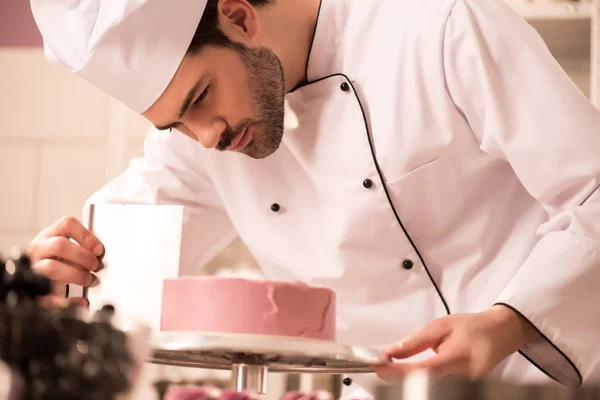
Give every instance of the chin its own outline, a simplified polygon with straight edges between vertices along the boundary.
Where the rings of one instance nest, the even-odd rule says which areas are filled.
[[[276,152],[280,148],[283,136],[283,131],[277,134],[273,134],[268,137],[268,140],[265,135],[265,131],[261,130],[260,134],[252,141],[249,144],[242,152],[248,156],[255,159],[263,159],[268,157]]]
[[[244,154],[254,159],[261,160],[259,159],[264,159],[270,156],[276,152],[279,148],[279,146],[275,147],[277,148],[266,150],[261,148],[259,152],[254,148],[244,151]]]

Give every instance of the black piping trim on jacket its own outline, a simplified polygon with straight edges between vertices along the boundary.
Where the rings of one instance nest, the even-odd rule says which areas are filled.
[[[379,177],[382,182],[384,181],[380,167],[376,158],[368,124],[363,106],[352,82],[344,73],[335,73],[298,86],[293,91],[319,82],[337,76],[344,77],[350,84],[360,106],[367,133],[370,148],[375,166]],[[439,296],[443,303],[447,313],[451,314],[450,310],[445,299],[428,269],[418,249],[402,223],[397,213],[385,184],[383,186],[387,198],[396,218],[404,233],[415,250],[427,273]],[[576,372],[578,377],[578,386],[582,385],[583,379],[581,374],[573,362],[553,343],[524,316],[519,311],[504,303],[497,303],[494,305],[502,305],[509,308],[527,320],[545,340],[563,356]],[[521,351],[518,351],[521,355],[542,372],[555,381],[561,382],[545,370],[529,357]]]
[[[511,306],[505,303],[495,303],[495,305],[501,305],[507,307],[527,321],[528,321],[530,325],[534,327],[534,328],[542,338],[546,340],[558,353],[568,362],[575,371],[578,378],[577,387],[582,385],[583,381],[582,375],[578,369],[568,356],[561,350],[540,331],[533,323],[518,310]],[[519,353],[542,372],[555,381],[564,385],[567,386],[562,382],[554,376],[539,365],[523,352],[524,351],[519,350]]]
[[[594,194],[600,190],[600,184],[580,203],[580,206],[583,206]]]
[[[350,79],[346,75],[340,74],[349,82],[353,90],[353,92],[359,104],[367,133],[367,137],[369,144],[373,160],[379,177],[383,185],[384,191],[398,223],[417,254],[429,278],[440,298],[446,310],[447,314],[451,314],[449,307],[439,288],[429,270],[420,252],[402,222],[393,203],[387,187],[384,181],[383,175],[375,154],[374,146],[372,141],[371,134],[364,109],[354,86]]]
[[[379,177],[383,185],[384,190],[389,203],[392,209],[396,219],[413,248],[417,254],[429,278],[440,298],[446,310],[447,314],[451,314],[449,307],[439,288],[429,270],[420,252],[401,221],[392,201],[388,190],[384,182],[383,174],[382,173],[376,157],[371,137],[370,131],[365,112],[359,97],[351,80],[344,73],[336,73],[318,79],[314,81],[298,87],[297,89],[303,87],[308,86],[335,76],[340,76],[346,79],[351,86],[360,107],[367,134],[367,138],[369,143],[371,154]]]
[[[345,78],[345,79],[349,79],[344,74],[340,73],[336,73],[322,77],[310,82],[307,82],[294,88],[290,93],[291,93],[299,89],[312,85],[328,79],[337,76],[341,76]],[[361,108],[362,110],[362,105]]]

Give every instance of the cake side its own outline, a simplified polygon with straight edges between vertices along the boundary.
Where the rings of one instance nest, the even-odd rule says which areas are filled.
[[[314,287],[298,282],[284,282],[216,277],[183,278],[164,281],[161,317],[161,331],[186,331],[255,334],[301,337],[335,341],[336,321],[336,293],[326,288]]]

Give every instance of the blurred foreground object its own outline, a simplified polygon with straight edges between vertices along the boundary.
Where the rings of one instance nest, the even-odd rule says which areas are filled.
[[[117,399],[133,391],[143,363],[148,355],[148,341],[149,333],[146,329],[122,320],[116,315],[114,307],[106,306],[93,314],[74,305],[67,308],[43,308],[37,303],[41,297],[51,293],[51,281],[31,271],[31,262],[26,255],[13,252],[8,260],[0,262],[0,359],[13,371],[19,374],[23,382],[23,394],[17,399],[38,400],[52,399],[71,400]]]
[[[23,384],[22,380],[19,375],[14,372],[8,365],[0,361],[0,400],[18,400],[22,398],[23,394]]]

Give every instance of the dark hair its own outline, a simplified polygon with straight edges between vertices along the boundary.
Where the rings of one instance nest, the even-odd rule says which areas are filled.
[[[204,46],[208,44],[226,47],[235,47],[234,43],[223,33],[219,25],[218,16],[218,10],[217,6],[219,0],[208,0],[204,13],[201,19],[188,49],[188,53],[194,53],[199,51]],[[258,8],[272,3],[276,0],[247,0],[253,7]]]

